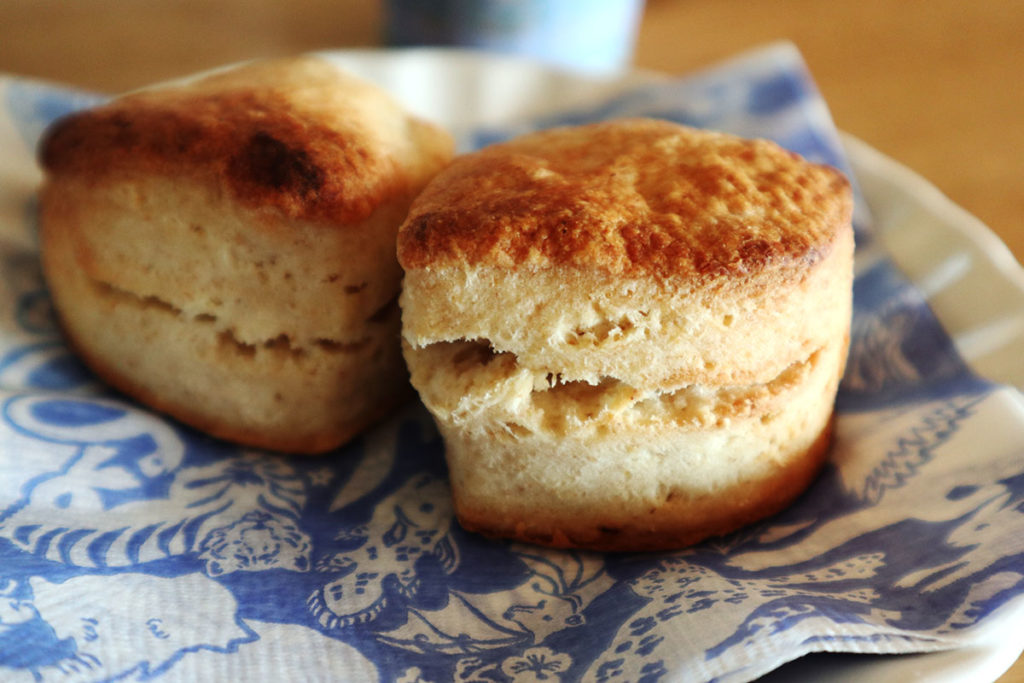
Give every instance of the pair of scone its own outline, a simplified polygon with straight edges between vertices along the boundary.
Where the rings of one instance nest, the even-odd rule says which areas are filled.
[[[679,547],[771,514],[799,495],[816,473],[828,445],[833,400],[845,361],[850,312],[853,245],[849,186],[834,170],[808,163],[774,145],[648,120],[624,120],[537,133],[454,160],[448,135],[405,114],[380,92],[314,59],[259,64],[182,86],[137,93],[58,124],[42,149],[50,180],[43,196],[43,260],[61,319],[73,344],[102,377],[133,396],[218,436],[276,449],[313,452],[337,446],[393,407],[407,387],[395,301],[403,268],[401,338],[411,379],[444,437],[457,515],[467,529],[551,545],[623,550]]]

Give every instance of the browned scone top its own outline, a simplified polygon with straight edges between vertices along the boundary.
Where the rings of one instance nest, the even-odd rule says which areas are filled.
[[[449,141],[426,122],[408,118],[382,90],[338,70],[322,58],[304,57],[286,60],[259,61],[178,84],[166,84],[121,96],[108,104],[66,117],[50,129],[41,146],[41,163],[51,175],[72,174],[94,178],[97,183],[112,175],[130,173],[201,175],[221,178],[237,201],[258,209],[276,209],[289,218],[340,225],[361,222],[379,205],[417,185],[450,154]]]
[[[833,168],[809,163],[769,141],[744,139],[652,119],[627,119],[536,132],[459,158],[438,176],[417,199],[399,236],[399,260],[407,270],[454,262],[507,268],[562,266],[592,268],[626,276],[685,277],[742,275],[772,264],[784,265],[817,260],[829,251],[838,231],[848,225],[852,207],[847,180]]]

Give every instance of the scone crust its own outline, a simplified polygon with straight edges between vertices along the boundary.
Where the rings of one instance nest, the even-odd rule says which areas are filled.
[[[810,163],[768,141],[744,139],[651,119],[622,119],[568,128],[557,128],[526,135],[457,159],[417,199],[399,236],[398,258],[405,269],[428,268],[454,261],[476,266],[523,267],[569,266],[598,269],[615,275],[698,278],[748,274],[770,267],[813,262],[831,249],[837,226],[848,220],[850,205],[847,179],[830,167]]]
[[[451,140],[427,123],[407,117],[383,91],[338,69],[316,56],[259,61],[195,80],[137,91],[115,99],[106,105],[67,116],[50,129],[41,144],[40,157],[44,169],[51,174],[84,174],[98,182],[113,174],[194,174],[222,178],[234,199],[253,208],[271,210],[292,218],[315,221],[337,228],[357,225],[381,203],[407,192],[451,155]]]

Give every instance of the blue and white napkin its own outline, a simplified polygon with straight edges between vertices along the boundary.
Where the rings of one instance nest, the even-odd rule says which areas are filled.
[[[920,296],[880,252],[863,201],[856,212],[858,256],[851,358],[838,401],[837,443],[822,476],[796,504],[775,518],[687,550],[669,553],[601,555],[490,541],[462,531],[452,517],[441,442],[423,408],[415,405],[333,454],[312,460],[251,451],[210,439],[109,391],[80,364],[59,337],[36,253],[34,191],[40,177],[32,151],[44,127],[59,115],[97,101],[95,96],[16,78],[0,78],[0,681],[218,680],[468,682],[481,681],[747,681],[810,652],[905,653],[963,648],[976,644],[994,623],[1019,635],[1024,615],[1024,402],[1018,392],[974,377]],[[776,45],[688,78],[632,87],[585,106],[549,111],[518,125],[461,130],[464,147],[473,147],[533,128],[628,115],[654,116],[750,136],[768,137],[810,158],[850,171],[826,107],[794,48]]]

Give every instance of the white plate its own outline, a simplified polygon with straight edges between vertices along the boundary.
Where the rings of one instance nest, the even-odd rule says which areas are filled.
[[[910,170],[847,134],[843,141],[853,168],[875,219],[875,229],[890,257],[921,291],[971,367],[985,377],[1024,389],[1024,364],[1019,356],[1024,344],[1024,270],[997,236],[977,219],[952,202],[935,187]]]

